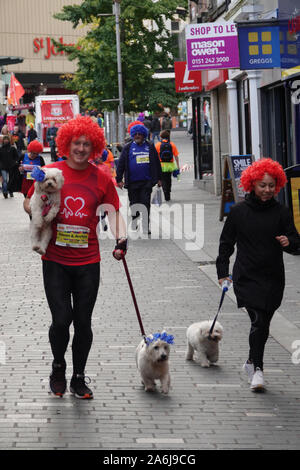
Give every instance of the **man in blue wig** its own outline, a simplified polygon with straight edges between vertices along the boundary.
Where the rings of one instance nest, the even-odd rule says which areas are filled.
[[[133,221],[132,228],[137,230],[137,220],[140,215],[137,205],[143,205],[147,212],[147,217],[142,217],[142,225],[143,233],[149,235],[151,234],[149,226],[152,187],[156,185],[161,186],[162,172],[159,157],[154,145],[147,140],[148,134],[147,128],[144,125],[138,124],[131,127],[130,131],[130,135],[133,140],[124,146],[118,162],[116,180],[119,187],[128,189],[128,195],[131,208]]]

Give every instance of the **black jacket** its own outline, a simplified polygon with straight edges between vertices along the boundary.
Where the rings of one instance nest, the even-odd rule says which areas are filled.
[[[19,161],[19,157],[17,151],[15,147],[10,145],[5,145],[0,148],[0,170],[4,170],[8,171],[12,169],[16,164]]]
[[[128,189],[129,181],[129,152],[132,141],[123,147],[117,166],[117,172],[116,179],[117,183],[122,181],[124,174],[125,183],[124,187]],[[158,181],[162,179],[162,173],[161,166],[158,154],[155,147],[153,143],[149,143],[149,149],[150,170],[152,186],[156,185]]]
[[[161,130],[161,126],[160,122],[158,118],[154,118],[152,121],[151,126],[151,132],[160,132]]]
[[[252,192],[244,201],[233,206],[226,220],[220,239],[219,254],[216,263],[218,279],[229,276],[229,258],[233,254],[235,243],[237,247],[237,252],[232,274],[234,291],[237,299],[238,307],[256,308],[269,312],[275,311],[281,305],[285,283],[285,276],[283,258],[283,251],[291,253],[300,247],[300,238],[296,229],[290,212],[288,208],[280,204],[274,199],[262,203]],[[275,237],[279,235],[286,235],[290,242],[289,247],[283,249]]]

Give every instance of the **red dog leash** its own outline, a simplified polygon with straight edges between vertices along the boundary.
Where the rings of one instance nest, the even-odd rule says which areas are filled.
[[[122,260],[127,278],[131,293],[133,301],[136,311],[137,316],[139,323],[142,335],[144,339],[144,340],[146,344],[146,337],[140,313],[136,299],[130,275],[128,269],[127,263],[125,259],[125,258],[124,254],[122,257]]]

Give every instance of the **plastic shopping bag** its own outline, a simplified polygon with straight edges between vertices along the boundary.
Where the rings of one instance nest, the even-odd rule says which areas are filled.
[[[152,198],[152,204],[153,204],[157,206],[161,206],[162,202],[162,191],[161,187],[156,187],[156,189]]]

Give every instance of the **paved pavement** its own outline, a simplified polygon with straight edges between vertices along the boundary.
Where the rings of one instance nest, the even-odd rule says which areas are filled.
[[[145,394],[136,370],[134,352],[141,338],[139,327],[122,264],[112,258],[113,241],[102,240],[101,286],[93,317],[94,341],[86,371],[92,382],[95,400],[80,402],[67,393],[63,399],[52,398],[48,393],[48,378],[52,361],[48,339],[50,316],[42,285],[40,256],[31,252],[28,235],[29,217],[22,211],[22,195],[6,200],[0,195],[1,274],[0,303],[0,449],[50,449],[113,450],[180,451],[242,449],[299,449],[300,423],[300,365],[292,363],[292,341],[298,340],[300,350],[300,291],[299,280],[300,256],[286,256],[287,286],[284,301],[274,320],[276,326],[267,344],[265,358],[265,374],[267,389],[264,394],[252,394],[240,368],[247,357],[249,321],[245,312],[238,309],[231,294],[226,296],[220,318],[224,331],[218,366],[205,369],[194,363],[185,361],[185,330],[193,322],[213,318],[220,298],[220,290],[217,285],[214,265],[222,223],[219,219],[220,198],[193,187],[193,170],[182,173],[180,182],[173,180],[172,203],[179,204],[183,215],[187,214],[184,228],[186,239],[177,239],[180,223],[172,222],[174,240],[163,238],[168,230],[168,206],[161,207],[163,231],[158,239],[130,241],[127,261],[147,335],[163,328],[176,337],[171,350],[170,366],[172,386],[168,397],[158,392]],[[173,139],[179,148],[181,165],[192,163],[192,142],[185,132],[173,132]],[[204,205],[204,247],[199,233],[194,245],[188,244],[193,233],[191,219],[202,218],[201,205]],[[67,353],[68,379],[72,371],[70,347]],[[194,203],[194,217],[188,214],[190,203]],[[158,217],[157,209],[153,208],[153,215]]]

